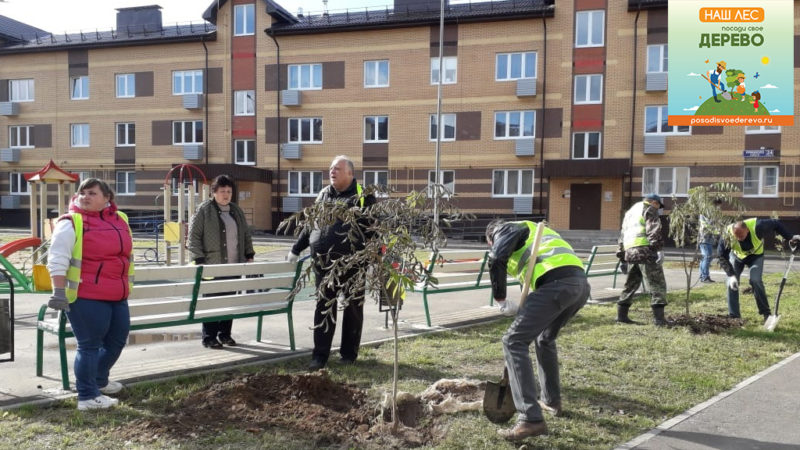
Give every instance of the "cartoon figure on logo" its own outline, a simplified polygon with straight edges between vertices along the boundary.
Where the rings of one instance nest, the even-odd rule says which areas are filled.
[[[725,84],[722,82],[720,82],[720,78],[726,69],[726,61],[719,61],[714,69],[709,70],[704,77],[711,83],[712,89],[712,94],[714,98],[714,101],[718,103],[722,101],[717,98],[716,88],[718,88],[723,92],[727,92],[725,88]]]
[[[759,102],[761,98],[761,93],[757,90],[751,93],[751,95],[752,99],[754,100],[750,102],[754,104],[754,108],[757,113],[759,106]]]
[[[738,84],[736,87],[736,93],[740,94],[741,96],[741,101],[745,101],[746,91],[744,79],[746,78],[744,73],[739,73],[737,77]]]

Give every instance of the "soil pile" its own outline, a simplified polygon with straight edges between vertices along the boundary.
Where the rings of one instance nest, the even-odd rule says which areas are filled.
[[[693,334],[720,333],[732,328],[740,328],[744,326],[744,320],[740,318],[732,318],[722,315],[713,315],[701,313],[695,316],[688,316],[684,314],[668,317],[668,324],[672,327],[687,327]]]

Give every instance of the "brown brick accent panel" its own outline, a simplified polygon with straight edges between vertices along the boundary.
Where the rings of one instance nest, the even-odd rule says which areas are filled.
[[[152,145],[172,145],[173,142],[172,137],[172,121],[168,120],[164,120],[160,121],[152,121]]]
[[[366,168],[384,168],[388,166],[389,144],[387,143],[364,143],[362,146],[362,156],[363,166]]]
[[[136,97],[152,97],[154,94],[154,75],[152,71],[147,72],[134,72],[135,80],[135,89]]]
[[[52,128],[51,124],[38,124],[33,126],[33,142],[35,147],[40,148],[52,148]]]
[[[287,89],[288,81],[287,64],[267,64],[265,67],[265,91],[275,91]]]
[[[667,30],[667,9],[660,9],[656,10],[648,10],[647,15],[647,45],[658,44],[666,44],[668,39]]]
[[[88,76],[88,50],[83,50],[70,50],[68,53],[68,71],[70,77],[81,76]]]
[[[208,92],[210,94],[217,94],[223,92],[223,69],[220,67],[213,67],[208,69],[208,74],[207,72]]]
[[[480,140],[481,136],[481,111],[466,111],[456,113],[456,140],[460,141],[469,140]]]
[[[331,61],[322,63],[323,77],[323,89],[343,89],[345,86],[345,66],[344,61]]]

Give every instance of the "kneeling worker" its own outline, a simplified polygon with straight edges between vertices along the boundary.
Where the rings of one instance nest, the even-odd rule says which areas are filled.
[[[519,414],[515,427],[497,432],[507,440],[515,441],[548,433],[543,417],[542,408],[557,416],[561,411],[561,399],[556,339],[560,330],[587,302],[590,290],[582,262],[574,253],[571,246],[553,230],[545,226],[532,273],[526,274],[528,261],[532,248],[537,224],[529,221],[513,222],[495,220],[488,225],[486,232],[487,243],[491,246],[489,265],[493,297],[505,315],[517,316],[503,337],[504,354],[514,403]],[[520,308],[515,301],[506,297],[506,280],[508,275],[518,278],[523,284],[526,279],[530,280],[531,291]],[[541,393],[540,401],[529,352],[531,342],[535,345]]]

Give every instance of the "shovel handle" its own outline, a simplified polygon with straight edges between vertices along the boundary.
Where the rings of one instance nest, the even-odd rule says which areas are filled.
[[[536,226],[536,230],[527,265],[524,274],[524,281],[522,293],[518,308],[521,309],[527,297],[530,290],[531,279],[542,237],[544,228],[546,223],[545,221],[540,221]]]

